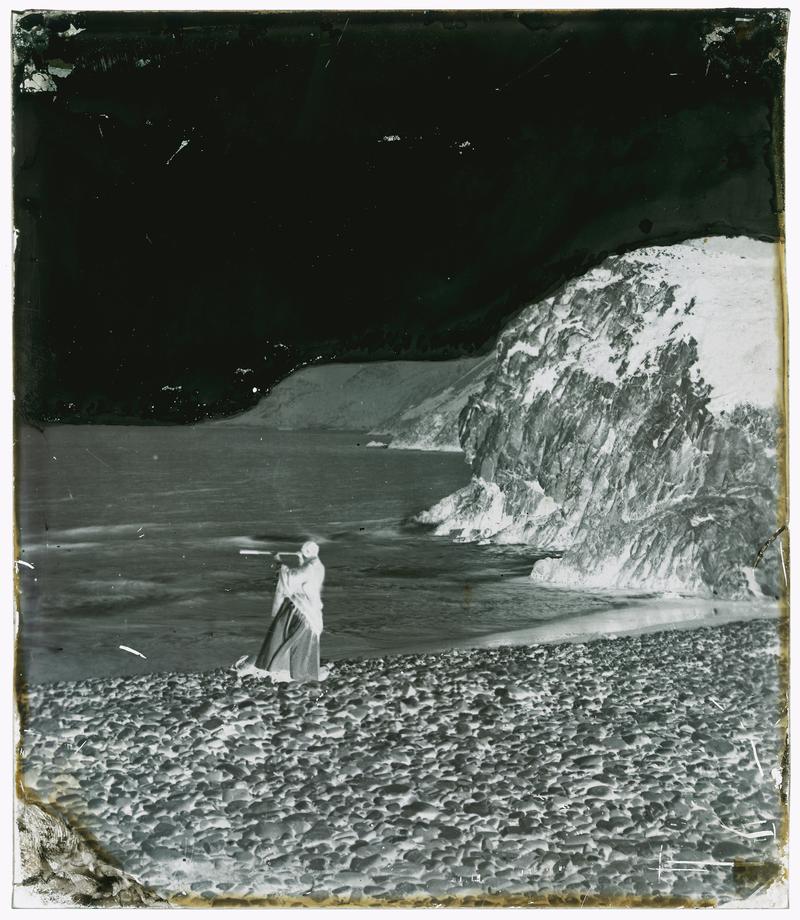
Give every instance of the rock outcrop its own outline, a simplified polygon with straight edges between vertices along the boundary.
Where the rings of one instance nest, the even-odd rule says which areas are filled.
[[[391,438],[390,447],[394,449],[405,449],[447,451],[462,451],[459,439],[459,418],[470,397],[481,390],[494,365],[494,354],[478,359],[467,359],[457,363],[459,373],[455,375],[441,388],[420,402],[404,408],[402,412],[388,419],[379,432]]]
[[[546,299],[526,307],[499,338],[493,370],[479,393],[472,396],[460,417],[460,440],[473,469],[473,482],[419,517],[458,539],[532,544],[553,554],[535,565],[533,577],[576,587],[663,591],[732,597],[779,594],[784,584],[780,541],[776,541],[754,569],[759,549],[783,523],[780,457],[782,438],[781,342],[782,334],[777,246],[748,239],[711,238],[613,256]]]
[[[21,884],[28,892],[36,895],[45,906],[132,907],[155,907],[166,906],[162,898],[128,874],[112,865],[58,815],[33,802],[19,801],[17,807],[17,820]]]

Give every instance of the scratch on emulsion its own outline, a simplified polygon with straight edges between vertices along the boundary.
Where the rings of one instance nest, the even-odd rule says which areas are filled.
[[[751,737],[750,742],[753,752],[755,763],[758,769],[761,776],[764,777],[764,772],[758,756],[755,742]]]
[[[336,51],[341,43],[345,32],[349,24],[349,16],[345,23],[340,36],[336,44],[334,51]],[[326,70],[331,62],[332,58],[329,57],[325,65]]]
[[[168,159],[164,165],[170,165],[172,161],[184,148],[188,146],[190,142],[189,139],[183,139],[176,150]]]
[[[103,460],[88,448],[83,448],[87,453],[99,462],[110,469],[113,469],[110,464]]]

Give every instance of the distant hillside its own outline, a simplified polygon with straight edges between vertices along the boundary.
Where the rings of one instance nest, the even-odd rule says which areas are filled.
[[[316,365],[300,369],[279,384],[253,409],[218,424],[263,427],[273,429],[313,429],[358,430],[391,433],[392,422],[401,426],[414,418],[409,412],[434,397],[441,397],[461,378],[470,378],[477,365],[487,359],[471,358],[452,361],[430,362],[415,362],[409,361]],[[458,414],[467,397],[467,393],[454,412],[451,425],[456,426]],[[454,446],[459,449],[456,436]]]

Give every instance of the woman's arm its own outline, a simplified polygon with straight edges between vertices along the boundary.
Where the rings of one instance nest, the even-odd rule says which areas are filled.
[[[302,560],[302,555],[298,552],[279,552],[274,554],[274,558],[282,565],[287,565],[292,568],[293,566],[286,562],[282,562],[282,557],[294,557],[295,560],[294,567],[298,566]]]

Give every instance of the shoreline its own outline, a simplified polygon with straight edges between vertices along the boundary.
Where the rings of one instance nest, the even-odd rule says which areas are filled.
[[[368,661],[388,657],[418,654],[441,654],[451,650],[488,649],[507,646],[543,645],[566,642],[577,643],[671,630],[681,631],[760,619],[781,619],[781,604],[776,601],[714,601],[703,598],[609,594],[607,608],[543,621],[534,621],[528,627],[438,639],[396,640],[375,638],[374,634],[337,639],[335,627],[322,633],[322,662]],[[242,643],[233,648],[223,663],[206,668],[166,669],[130,672],[131,661],[124,660],[129,669],[90,678],[99,680],[140,677],[149,674],[205,674],[230,666],[250,648]],[[58,677],[52,680],[29,682],[23,670],[20,675],[25,688],[86,680],[82,677]],[[256,648],[261,638],[256,636],[251,644]]]
[[[779,788],[783,739],[779,668],[781,622],[761,619],[687,631],[670,630],[589,642],[474,649],[337,662],[325,683],[277,686],[225,670],[103,679],[31,687],[25,724],[22,775],[33,797],[56,805],[74,826],[86,828],[123,870],[177,904],[263,898],[346,904],[424,900],[456,905],[487,897],[540,898],[549,893],[721,902],[744,897],[781,870],[785,813]],[[686,861],[702,864],[696,871],[682,872]]]
[[[666,631],[683,631],[760,619],[777,620],[781,617],[781,603],[765,601],[713,601],[705,599],[682,597],[629,598],[623,595],[609,595],[609,601],[616,600],[617,604],[606,609],[541,622],[520,629],[495,631],[488,634],[422,643],[407,642],[390,645],[378,650],[353,654],[345,652],[325,657],[326,661],[366,660],[397,655],[443,653],[453,649],[485,649],[570,642],[579,643]],[[627,606],[618,603],[629,599],[638,601]]]

